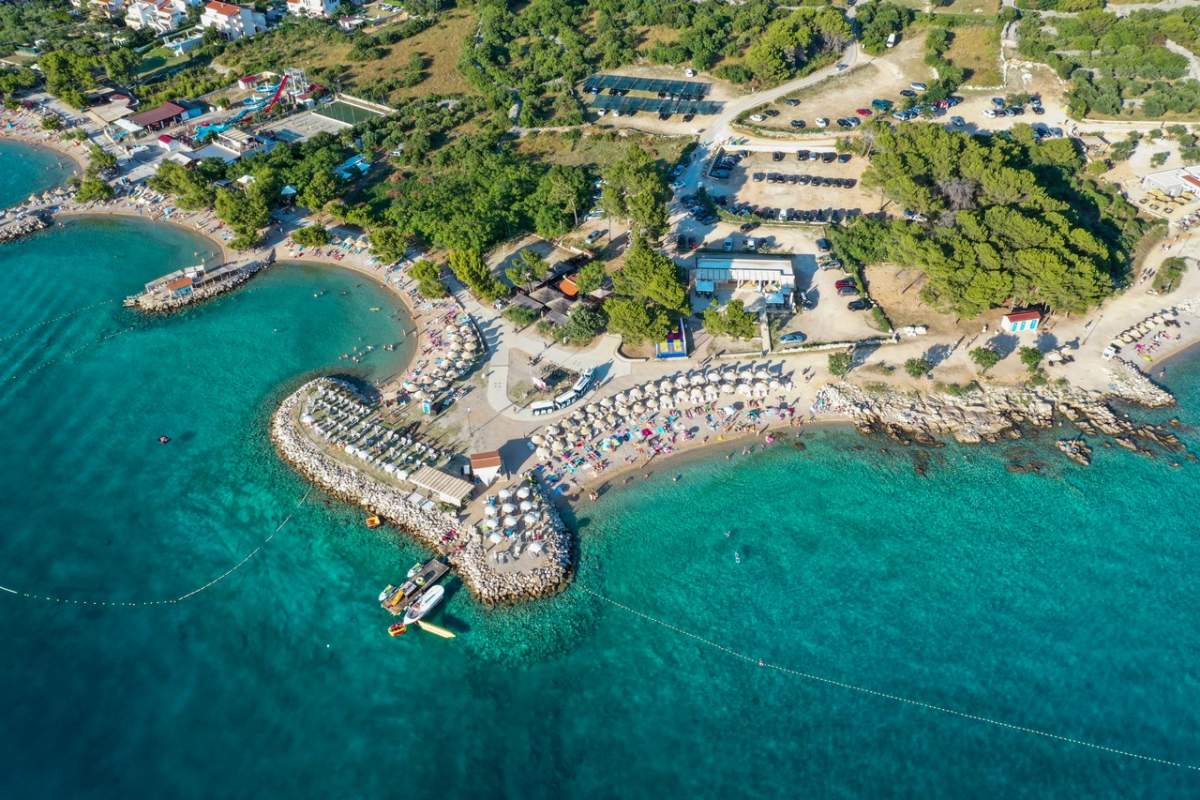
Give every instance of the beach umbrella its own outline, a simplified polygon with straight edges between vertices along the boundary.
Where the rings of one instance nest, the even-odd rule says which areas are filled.
[[[545,444],[545,438],[540,434],[535,433],[530,436],[530,440],[535,446],[539,446]]]
[[[675,378],[674,383],[675,387],[679,388],[683,388],[688,386],[690,382],[689,378],[685,374],[680,374]]]
[[[492,532],[488,537],[488,541],[494,544],[501,542],[503,537],[497,532]],[[492,527],[496,527],[494,524]]]
[[[519,505],[519,509],[523,512],[527,512],[533,509],[533,504],[528,500],[523,500]]]
[[[599,410],[599,406],[595,403],[589,403],[586,408],[587,413],[595,415]]]
[[[504,518],[503,523],[506,528],[511,528],[515,526],[518,521],[516,517],[509,515]]]
[[[555,453],[561,452],[564,448],[564,443],[561,439],[556,439],[551,442],[551,450]]]
[[[561,432],[558,426],[554,425],[550,425],[545,428],[545,432],[547,436],[558,436]]]
[[[551,454],[549,450],[543,447],[539,447],[535,452],[535,456],[538,461],[545,461],[549,459]]]
[[[719,387],[719,391],[723,394],[731,394],[735,392],[735,383],[728,381],[723,381]]]
[[[505,502],[501,507],[501,511],[505,514],[511,514],[516,510],[516,506],[509,502]]]
[[[613,401],[608,397],[603,397],[599,402],[599,406],[604,409],[609,409],[613,406]]]
[[[628,393],[629,399],[636,402],[642,400],[644,396],[642,391],[639,387],[635,386],[630,389]]]
[[[543,543],[540,541],[533,541],[529,546],[529,550],[533,553],[540,554],[543,549]]]
[[[501,501],[507,501],[512,495],[511,490],[507,488],[499,489],[498,496]]]
[[[528,513],[523,516],[524,521],[527,525],[531,526],[537,523],[539,518],[536,514],[532,513]]]
[[[497,528],[499,524],[497,520],[493,518],[488,518],[484,523],[485,527],[493,530]]]
[[[661,394],[672,390],[673,384],[669,378],[664,378],[657,384],[658,392]]]
[[[707,373],[706,378],[707,382],[711,385],[715,385],[719,384],[722,380],[722,376],[718,371],[714,370],[714,371]]]
[[[643,403],[639,402],[633,405],[631,410],[635,416],[640,416],[645,413],[646,407]]]
[[[750,396],[752,393],[752,389],[750,384],[746,383],[739,383],[736,387],[736,392],[744,396]]]
[[[752,390],[753,396],[757,398],[764,398],[768,393],[768,386],[766,382],[762,381],[759,381],[753,384]]]
[[[760,368],[755,371],[754,376],[756,379],[765,381],[769,379],[770,375],[767,369],[763,368]]]
[[[768,389],[772,392],[776,393],[782,390],[782,383],[777,379],[771,379],[768,384]]]
[[[485,515],[489,517],[498,515],[498,509],[493,505],[486,505],[484,511]]]
[[[529,498],[531,495],[531,491],[528,486],[521,486],[516,493],[518,498],[523,500]]]
[[[705,394],[704,390],[699,387],[693,387],[690,392],[690,401],[694,404],[700,404],[704,402]]]

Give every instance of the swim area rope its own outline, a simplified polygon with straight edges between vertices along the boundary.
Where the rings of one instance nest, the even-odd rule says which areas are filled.
[[[1200,772],[1200,766],[1099,744],[993,718],[890,693],[806,672],[751,656],[655,617],[580,585],[580,590],[595,598],[642,620],[659,626],[734,658],[755,666],[802,679],[951,716],[1030,735],[1075,745],[1097,751],[1166,766]]]
[[[29,599],[72,605],[114,607],[146,607],[181,603],[211,588],[231,576],[261,552],[289,523],[293,517],[294,512],[288,514],[270,534],[236,563],[220,575],[201,585],[175,597],[155,600],[133,601],[84,600],[34,592],[27,592],[0,585],[0,591]],[[296,502],[296,507],[302,505],[311,493],[311,488]]]

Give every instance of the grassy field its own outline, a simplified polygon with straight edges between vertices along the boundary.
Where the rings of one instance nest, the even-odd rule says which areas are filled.
[[[416,86],[399,89],[393,94],[398,97],[421,95],[474,94],[474,90],[458,72],[457,63],[464,43],[475,29],[475,16],[467,11],[455,10],[443,14],[439,23],[417,35],[387,47],[387,55],[378,60],[355,65],[352,69],[356,85],[369,85],[374,80],[390,78],[403,71],[412,55],[420,53],[426,60],[426,79]]]
[[[1000,0],[951,0],[946,4],[928,3],[923,0],[896,0],[897,4],[921,11],[929,11],[936,14],[949,14],[984,17],[998,15],[1000,8]]]
[[[665,164],[674,164],[689,141],[687,137],[665,137],[631,132],[627,137],[609,133],[585,134],[576,139],[557,133],[536,134],[522,137],[516,146],[520,152],[548,160],[552,163],[579,166],[584,165],[602,169],[622,155],[630,143],[635,143]]]
[[[405,72],[412,54],[421,54],[425,59],[424,80],[414,86],[399,88],[390,94],[392,99],[414,95],[473,94],[473,90],[457,70],[457,63],[463,43],[476,26],[474,16],[468,11],[453,10],[442,15],[437,24],[414,36],[383,48],[385,54],[378,59],[358,60],[350,57],[351,44],[334,38],[322,39],[304,34],[301,47],[295,34],[290,37],[272,32],[254,39],[254,46],[222,58],[222,63],[240,73],[266,69],[278,71],[290,66],[299,66],[309,71],[309,77],[318,80],[334,80],[341,89],[351,94],[384,80],[390,80]]]
[[[973,25],[953,28],[953,40],[945,56],[952,63],[967,71],[966,84],[978,86],[991,86],[999,84],[1002,79],[1000,71],[1000,28],[995,25]]]

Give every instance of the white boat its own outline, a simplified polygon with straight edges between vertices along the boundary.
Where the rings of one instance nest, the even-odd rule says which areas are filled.
[[[413,624],[424,616],[442,600],[445,588],[440,585],[434,585],[425,591],[408,609],[404,614],[403,621],[405,625]]]

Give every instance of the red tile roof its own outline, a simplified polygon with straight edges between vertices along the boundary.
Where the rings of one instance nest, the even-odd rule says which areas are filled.
[[[239,15],[241,8],[233,4],[222,2],[219,0],[214,0],[207,3],[206,8],[227,17]]]
[[[1027,310],[1025,311],[1017,311],[1011,312],[1005,315],[1005,319],[1013,322],[1020,321],[1024,321],[1034,319],[1040,319],[1041,315],[1037,310]]]
[[[474,470],[498,467],[502,467],[502,460],[499,451],[488,451],[469,455],[470,466]]]
[[[190,287],[194,284],[192,278],[188,277],[182,277],[168,284],[166,288],[172,291],[182,288]]]

